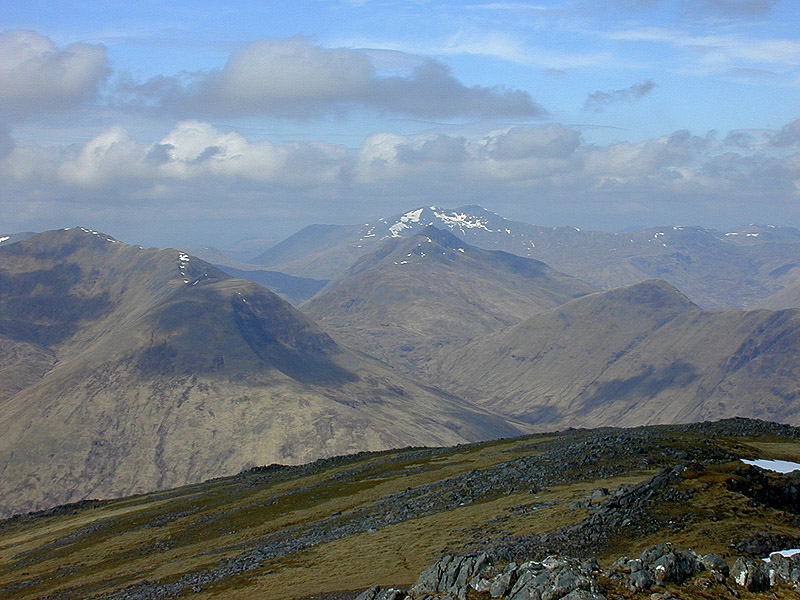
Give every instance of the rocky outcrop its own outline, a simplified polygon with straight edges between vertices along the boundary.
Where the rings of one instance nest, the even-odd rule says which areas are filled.
[[[691,586],[702,590],[719,586],[719,591],[739,587],[751,592],[765,592],[777,586],[783,586],[800,590],[800,554],[789,557],[774,553],[768,561],[739,556],[730,570],[724,558],[712,553],[702,556],[692,549],[677,550],[668,542],[646,548],[637,558],[621,557],[605,570],[601,570],[595,559],[582,560],[568,557],[550,556],[540,561],[509,562],[502,568],[496,565],[486,553],[445,556],[423,572],[416,583],[406,592],[391,588],[372,587],[360,594],[355,600],[465,600],[476,597],[504,600],[604,600],[608,597],[617,597],[620,590],[657,597],[670,597],[666,586]]]
[[[497,598],[512,600],[605,600],[598,580],[599,568],[595,560],[581,561],[571,558],[549,557],[540,562],[530,561],[521,564],[511,563],[501,570],[494,566],[486,553],[477,555],[459,556],[447,555],[423,573],[406,595],[397,595],[393,588],[384,589],[373,587],[360,594],[356,600],[432,600],[436,598],[455,600],[467,600],[471,590]]]

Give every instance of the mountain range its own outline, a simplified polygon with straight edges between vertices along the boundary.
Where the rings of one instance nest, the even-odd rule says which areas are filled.
[[[402,365],[413,371],[447,349],[452,343],[471,340],[523,320],[532,315],[597,290],[589,284],[558,272],[541,262],[500,251],[487,251],[467,244],[449,232],[428,226],[418,234],[388,239],[376,249],[364,255],[351,267],[309,301],[301,305],[301,310],[337,337],[392,364]]]
[[[632,426],[641,424],[690,422],[735,415],[800,424],[800,310],[767,311],[703,310],[664,281],[655,280],[586,296],[533,316],[518,324],[451,350],[438,364],[430,365],[427,376],[445,389],[543,429],[610,425]]]
[[[85,227],[23,235],[0,242],[0,440],[0,515],[96,497],[111,497],[173,487],[267,463],[297,464],[343,453],[416,445],[445,445],[514,436],[531,431],[580,426],[635,425],[746,416],[799,424],[799,310],[705,309],[666,281],[651,279],[608,290],[555,269],[540,260],[501,250],[481,248],[470,241],[513,239],[493,221],[464,212],[429,209],[447,228],[425,225],[426,209],[417,209],[373,228],[364,230],[352,252],[337,257],[342,228],[307,229],[305,248],[288,240],[274,247],[272,256],[327,269],[331,282],[288,279],[290,286],[320,289],[298,309],[258,283],[235,277],[181,249],[142,249]],[[799,279],[788,255],[796,239],[791,229],[716,236],[709,232],[677,228],[674,237],[707,241],[709,255],[744,248],[784,287],[774,293],[790,299]],[[578,248],[563,255],[591,255],[592,232],[551,230],[551,238],[576,236]]]
[[[451,209],[428,206],[360,225],[312,225],[303,229],[250,260],[254,264],[296,276],[325,280],[341,275],[362,256],[374,250],[387,239],[417,234],[429,225],[451,232],[469,244],[485,249],[498,250],[543,261],[553,268],[606,290],[655,278],[666,280],[703,308],[791,308],[800,294],[788,295],[784,290],[797,287],[800,276],[800,230],[787,227],[750,225],[735,231],[723,232],[709,228],[674,225],[627,232],[608,232],[584,230],[573,227],[545,227],[509,220],[476,205]]]
[[[86,228],[45,232],[0,248],[0,483],[0,515],[94,497],[110,497],[172,487],[275,462],[294,464],[347,452],[403,446],[451,444],[514,435],[527,429],[473,404],[408,379],[373,358],[337,344],[313,322],[270,291],[249,281],[232,278],[209,264],[178,250],[143,249]]]

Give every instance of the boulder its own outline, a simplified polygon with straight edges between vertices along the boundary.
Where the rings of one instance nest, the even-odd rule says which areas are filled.
[[[708,571],[716,582],[721,583],[725,581],[730,573],[729,567],[723,558],[718,555],[713,553],[710,553],[703,556],[701,560],[704,568]]]
[[[486,553],[472,555],[458,556],[447,555],[422,573],[416,583],[410,588],[409,593],[413,598],[425,594],[450,594],[461,600],[466,600],[471,584],[479,585],[480,579],[487,579],[487,575],[492,572],[492,565]]]
[[[762,560],[745,557],[738,557],[731,570],[731,575],[737,584],[752,592],[766,591],[770,589],[770,580],[768,570],[766,564]]]
[[[380,586],[374,585],[357,596],[355,600],[404,600],[408,598],[405,592],[391,588],[381,588]]]
[[[776,585],[785,584],[790,585],[800,583],[800,554],[796,554],[790,557],[786,557],[778,553],[770,555],[770,559],[766,564],[769,579],[771,585]]]

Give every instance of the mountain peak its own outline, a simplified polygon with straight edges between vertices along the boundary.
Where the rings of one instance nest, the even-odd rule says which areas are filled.
[[[642,282],[601,293],[611,301],[632,305],[644,305],[656,309],[671,309],[680,311],[699,308],[690,299],[673,286],[661,279],[651,279]]]
[[[448,249],[455,249],[462,248],[466,245],[460,238],[449,232],[432,225],[427,225],[423,231],[418,234],[414,237],[426,237],[432,241]]]

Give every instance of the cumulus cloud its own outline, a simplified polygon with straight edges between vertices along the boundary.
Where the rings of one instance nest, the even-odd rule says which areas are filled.
[[[315,221],[358,222],[366,211],[390,214],[421,203],[449,205],[477,203],[519,215],[519,206],[528,206],[530,214],[546,214],[566,224],[578,218],[583,226],[612,221],[630,224],[659,221],[705,222],[789,218],[800,219],[800,155],[793,146],[800,142],[797,123],[762,136],[763,148],[734,139],[717,140],[713,135],[695,136],[684,130],[648,140],[600,145],[584,142],[579,131],[563,125],[518,125],[477,134],[439,132],[409,136],[387,133],[371,135],[357,149],[321,142],[301,142],[277,145],[264,141],[252,141],[235,132],[223,131],[207,123],[193,120],[181,122],[155,143],[142,143],[119,127],[109,128],[82,146],[57,148],[17,142],[0,162],[0,173],[10,190],[0,201],[3,215],[31,214],[49,218],[61,214],[72,221],[85,212],[91,225],[100,214],[124,223],[141,219],[183,227],[188,223],[211,230],[224,220],[234,227],[280,218],[300,225]]]
[[[278,146],[266,141],[251,142],[236,132],[222,132],[210,124],[197,121],[183,121],[158,142],[148,145],[138,142],[123,128],[113,127],[92,139],[79,149],[67,149],[56,173],[57,179],[64,185],[86,189],[105,189],[117,187],[162,189],[171,182],[246,181],[290,187],[340,182],[342,170],[347,166],[347,150],[342,146],[321,142],[291,143]]]
[[[123,79],[116,90],[121,103],[184,114],[227,117],[249,115],[268,115],[303,119],[344,112],[356,107],[365,107],[381,112],[426,117],[450,117],[454,116],[510,118],[539,118],[547,112],[524,91],[500,87],[466,86],[455,78],[445,64],[431,60],[419,64],[408,76],[382,76],[377,73],[368,51],[346,48],[323,48],[302,37],[256,42],[233,54],[221,70],[168,77],[160,76],[141,83]]]
[[[643,82],[634,84],[627,88],[607,92],[598,90],[593,93],[589,94],[583,106],[583,110],[592,110],[596,112],[600,112],[607,106],[614,103],[638,99],[648,94],[656,87],[656,83],[650,79]]]
[[[58,49],[51,40],[32,31],[22,30],[11,30],[0,33],[0,112],[8,118],[21,117],[40,112],[73,107],[92,97],[109,74],[105,48],[100,46],[84,44],[73,44],[63,49]]]
[[[778,132],[771,137],[772,145],[778,147],[785,147],[795,145],[800,143],[800,118],[786,125]]]

